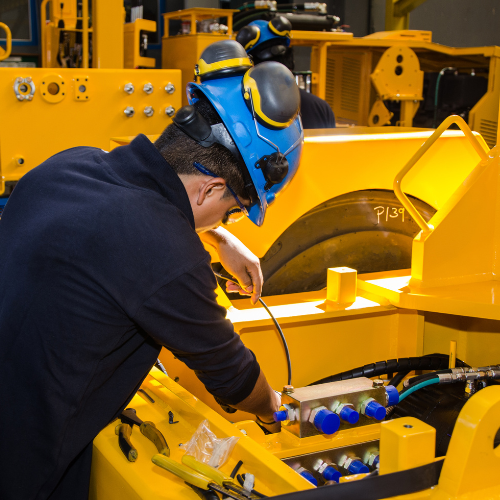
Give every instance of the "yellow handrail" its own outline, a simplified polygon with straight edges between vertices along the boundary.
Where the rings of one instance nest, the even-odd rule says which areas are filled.
[[[402,192],[401,185],[403,179],[406,175],[417,162],[451,124],[457,124],[462,131],[469,140],[476,151],[482,160],[486,160],[489,149],[479,142],[463,119],[457,115],[451,115],[444,120],[441,124],[412,157],[394,179],[393,188],[396,195],[399,200],[416,222],[424,233],[430,233],[432,229],[416,209],[407,196]]]
[[[1,28],[5,31],[6,35],[6,46],[5,50],[3,54],[0,54],[0,61],[1,61],[9,57],[11,53],[12,47],[12,36],[11,31],[7,25],[3,23],[0,22],[0,28]]]

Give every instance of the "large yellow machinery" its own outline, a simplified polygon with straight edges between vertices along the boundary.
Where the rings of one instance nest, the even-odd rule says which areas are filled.
[[[293,387],[283,387],[287,382],[287,359],[273,322],[263,308],[251,306],[247,299],[230,301],[221,288],[218,298],[245,344],[252,349],[273,388],[282,391],[285,417],[281,433],[265,435],[251,414],[224,412],[189,370],[164,349],[160,356],[169,376],[153,368],[130,403],[142,420],[153,422],[168,441],[170,457],[158,456],[158,449],[136,427],[130,438],[139,455],[130,462],[118,446],[117,422],[112,422],[95,438],[91,484],[91,499],[197,498],[185,479],[208,488],[207,474],[223,488],[231,481],[186,459],[183,447],[205,419],[219,439],[231,436],[240,438],[220,471],[228,476],[241,460],[240,474],[255,475],[254,490],[269,496],[291,494],[296,500],[336,495],[340,498],[478,499],[499,497],[497,432],[500,427],[500,341],[500,311],[497,298],[500,157],[498,151],[476,131],[472,133],[462,119],[452,117],[435,130],[401,127],[359,126],[346,129],[307,132],[301,169],[259,229],[244,221],[231,228],[261,259],[266,279],[266,302],[283,329],[290,351]],[[124,26],[121,2],[94,2],[92,26],[85,28],[95,47],[92,58],[82,56],[79,68],[59,68],[55,47],[49,62],[48,52],[60,36],[59,20],[65,18],[65,31],[78,30],[77,21],[87,20],[88,12],[78,13],[71,1],[63,4],[68,13],[59,17],[57,5],[48,3],[51,14],[44,37],[47,49],[46,68],[0,68],[0,174],[9,189],[25,172],[61,149],[84,144],[108,149],[126,143],[141,131],[153,139],[170,121],[170,116],[181,104],[181,70],[126,69],[126,65],[148,66],[141,58],[137,37],[148,25]],[[402,55],[405,64],[421,79],[422,54],[429,50],[429,41],[402,41],[400,32],[394,41],[373,39],[373,54],[343,33],[336,43],[346,54],[340,64],[346,82],[349,54],[365,51],[364,82],[386,67],[378,65],[386,54]],[[475,64],[488,59],[491,88],[483,99],[495,101],[493,123],[498,119],[498,94],[493,82],[498,54],[496,50],[461,54]],[[336,416],[346,407],[358,414],[359,420],[344,420],[334,432],[315,421],[322,407]],[[316,61],[328,67],[339,51],[318,35]],[[111,43],[105,43],[102,21],[103,13],[114,13]],[[402,393],[398,404],[385,388],[391,379]],[[425,356],[435,353],[446,355],[430,357],[442,373],[433,375]],[[414,375],[425,377],[405,388],[403,378]],[[412,115],[418,89],[408,100],[407,116]],[[405,62],[412,52],[418,55],[419,66]],[[328,477],[336,477],[340,485],[327,485]],[[240,499],[259,495],[239,491]],[[195,468],[207,473],[193,480]],[[191,43],[196,19],[190,18]],[[434,54],[452,55],[435,48]],[[336,470],[341,477],[324,474]]]
[[[154,463],[163,463],[166,470],[150,462],[156,448],[138,433],[132,438],[139,454],[136,462],[129,462],[119,449],[113,422],[95,438],[91,498],[195,498],[195,494],[182,480],[194,481],[178,464],[190,464],[200,472],[200,466],[185,458],[183,447],[204,419],[219,438],[240,437],[230,457],[220,470],[228,476],[239,460],[243,461],[240,472],[255,475],[255,490],[270,496],[297,492],[286,499],[325,498],[383,498],[390,497],[421,499],[497,498],[500,494],[496,433],[500,427],[500,391],[495,382],[500,375],[497,364],[500,354],[500,314],[496,298],[497,239],[500,162],[497,148],[492,150],[458,117],[451,117],[411,155],[401,162],[392,182],[401,205],[417,219],[421,230],[413,242],[413,256],[411,269],[357,276],[356,271],[348,268],[329,269],[326,290],[273,297],[266,300],[282,327],[290,349],[295,389],[283,388],[283,402],[287,417],[280,433],[266,436],[249,415],[239,413],[225,414],[187,368],[165,351],[160,356],[170,376],[153,369],[130,404],[144,420],[154,421],[170,445],[170,460],[155,455]],[[432,155],[443,146],[439,138],[452,123],[460,126],[471,149],[472,169],[464,168],[462,181],[445,195],[439,209],[429,221],[422,218],[413,201],[404,194],[407,184],[424,174],[422,161],[426,160],[437,176],[447,162]],[[228,307],[228,315],[245,344],[253,350],[272,385],[278,390],[287,382],[286,361],[281,343],[265,310],[243,301],[230,303],[220,290],[220,301]],[[389,373],[434,352],[450,353],[441,375],[423,375],[422,387],[392,407],[384,410],[381,424],[367,418],[366,399],[386,405],[383,380],[362,377],[384,372],[382,379],[391,378]],[[314,408],[323,405],[335,410],[340,402],[364,414],[355,422],[344,421],[337,433],[321,433],[311,425]],[[328,486],[325,472],[329,466],[341,473],[340,486]],[[454,368],[458,357],[479,368]],[[331,374],[341,374],[345,381],[327,382]],[[431,377],[439,378],[439,384],[423,389]],[[378,470],[378,483],[372,476]],[[308,387],[316,381],[326,383]]]

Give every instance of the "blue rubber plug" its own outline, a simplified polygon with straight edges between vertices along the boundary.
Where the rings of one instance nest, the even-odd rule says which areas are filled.
[[[379,462],[379,456],[377,455],[373,462],[373,466],[376,470],[378,468]]]
[[[283,410],[275,412],[274,413],[273,417],[275,422],[282,422],[288,420],[288,412]]]
[[[340,420],[339,416],[335,413],[327,409],[321,409],[316,415],[314,419],[314,425],[318,431],[324,434],[330,435],[335,433],[339,429],[340,425]]]
[[[318,482],[317,481],[311,473],[305,470],[301,472],[299,474],[311,483],[316,486],[318,486]]]
[[[383,420],[386,416],[386,409],[376,401],[371,401],[366,405],[365,410],[365,415],[379,421]]]
[[[398,391],[395,386],[389,385],[385,387],[387,395],[387,397],[388,401],[387,406],[393,406],[399,403],[399,395]]]
[[[343,407],[339,414],[340,418],[350,424],[355,424],[358,422],[359,418],[359,413],[353,409],[349,407],[345,406],[346,407]]]
[[[332,466],[328,466],[323,472],[322,474],[325,480],[328,481],[334,481],[338,483],[340,478],[342,477],[342,474],[336,469]]]
[[[350,473],[355,474],[363,473],[367,473],[369,472],[369,468],[359,460],[353,460],[349,466],[348,469]]]

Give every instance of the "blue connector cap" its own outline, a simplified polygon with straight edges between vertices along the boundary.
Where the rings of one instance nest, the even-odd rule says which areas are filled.
[[[349,466],[348,469],[350,473],[354,474],[367,473],[369,472],[369,468],[359,460],[353,460]]]
[[[339,415],[341,419],[350,424],[355,424],[358,422],[359,418],[359,413],[350,407],[346,406],[344,406],[340,412]]]
[[[393,406],[399,403],[399,395],[398,391],[395,386],[389,385],[384,389],[386,389],[387,397],[387,406]]]
[[[306,470],[304,470],[300,472],[300,475],[310,482],[311,483],[316,486],[318,486],[318,482],[310,472]]]
[[[339,429],[340,425],[340,420],[339,416],[335,413],[325,408],[317,412],[314,418],[314,425],[318,431],[324,434],[330,435],[335,433]]]
[[[365,415],[379,421],[383,420],[386,416],[386,409],[376,401],[371,401],[366,405],[365,410]]]
[[[282,422],[288,420],[288,412],[284,410],[282,410],[280,411],[274,412],[274,413],[273,417],[275,422]]]
[[[373,464],[372,464],[374,469],[377,469],[379,465],[379,455],[377,455],[373,462]]]
[[[340,478],[342,477],[342,474],[336,469],[332,466],[331,465],[327,467],[326,467],[322,474],[325,480],[328,481],[334,481],[338,483]]]

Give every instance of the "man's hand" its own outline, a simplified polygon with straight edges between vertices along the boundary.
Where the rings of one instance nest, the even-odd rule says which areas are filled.
[[[259,259],[237,238],[222,227],[219,227],[200,234],[202,240],[215,248],[219,256],[221,263],[226,270],[238,280],[240,286],[232,283],[228,282],[226,288],[228,292],[238,292],[243,295],[251,295],[251,300],[253,304],[257,303],[262,291],[263,277]]]

